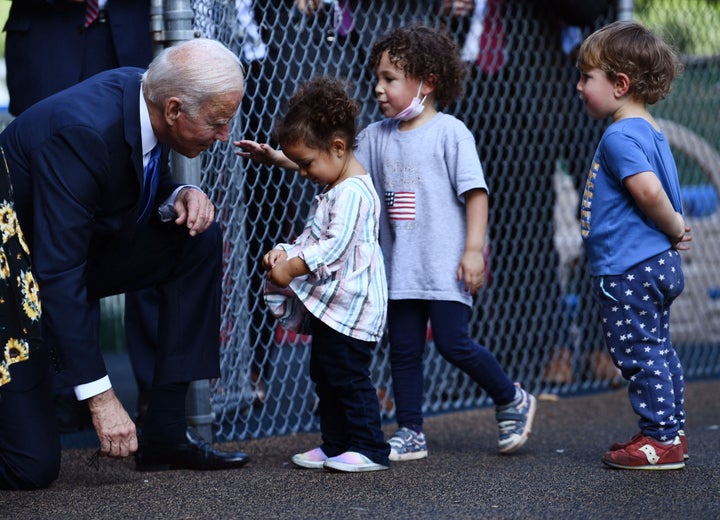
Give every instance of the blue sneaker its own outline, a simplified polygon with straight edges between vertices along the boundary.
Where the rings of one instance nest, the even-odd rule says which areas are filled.
[[[406,461],[424,458],[428,456],[427,446],[424,433],[419,433],[405,427],[403,427],[396,431],[388,442],[390,444],[391,450],[388,458],[392,461]]]
[[[510,404],[500,407],[496,407],[496,418],[499,428],[499,438],[498,445],[500,453],[505,454],[511,453],[522,447],[527,441],[528,437],[531,432],[533,420],[536,409],[536,399],[533,395],[523,390],[517,382],[516,399]]]

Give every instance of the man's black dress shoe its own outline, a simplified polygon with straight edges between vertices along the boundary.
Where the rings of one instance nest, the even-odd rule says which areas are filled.
[[[209,470],[216,470],[238,468],[249,462],[249,456],[243,452],[224,452],[213,449],[209,444],[188,428],[186,432],[187,442],[178,444],[166,444],[141,442],[135,457],[137,471],[158,471],[176,469]]]

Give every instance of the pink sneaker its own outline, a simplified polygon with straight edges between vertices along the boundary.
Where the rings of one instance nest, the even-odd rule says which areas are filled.
[[[323,468],[325,462],[328,458],[321,448],[318,447],[303,453],[293,455],[292,460],[291,458],[292,463],[299,467],[311,469],[319,469]]]
[[[389,469],[389,466],[379,464],[374,462],[364,455],[357,452],[351,452],[349,451],[337,456],[329,458],[325,461],[324,465],[325,469],[342,472],[363,472],[385,470]]]

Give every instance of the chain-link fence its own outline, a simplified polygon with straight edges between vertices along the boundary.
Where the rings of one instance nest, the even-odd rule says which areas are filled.
[[[595,147],[607,123],[590,120],[575,93],[574,47],[590,31],[617,16],[619,6],[611,5],[589,24],[540,0],[476,0],[478,16],[444,12],[434,1],[325,1],[317,13],[305,15],[296,8],[295,1],[195,0],[195,27],[206,36],[218,39],[240,55],[247,67],[247,92],[231,136],[269,142],[273,121],[299,83],[321,73],[347,78],[351,92],[362,104],[361,127],[382,117],[374,100],[372,75],[364,64],[373,40],[389,28],[416,21],[449,28],[469,62],[465,96],[448,110],[465,122],[475,135],[491,193],[489,285],[476,299],[471,324],[473,334],[495,354],[511,375],[532,391],[565,394],[602,390],[622,383],[603,346],[597,313],[590,293],[577,220],[578,196]],[[217,438],[237,439],[318,429],[315,397],[308,373],[309,339],[282,331],[263,306],[261,256],[276,243],[289,240],[301,230],[315,187],[295,174],[241,160],[229,144],[219,144],[203,157],[203,184],[216,203],[225,234],[225,268],[222,328],[222,378],[212,384],[212,398]],[[720,375],[720,280],[718,269],[720,224],[716,190],[720,185],[720,124],[720,44],[717,31],[720,8],[715,1],[648,1],[636,4],[634,16],[673,37],[683,53],[687,70],[668,99],[652,110],[663,121],[680,166],[687,214],[694,233],[693,249],[684,256],[687,288],[673,308],[673,340],[683,359],[687,379]],[[490,404],[488,396],[467,377],[436,354],[429,330],[425,364],[425,413],[434,413]],[[371,369],[386,420],[394,417],[387,344],[380,344]],[[495,26],[491,43],[497,50],[495,63],[477,62],[476,31],[492,20]]]

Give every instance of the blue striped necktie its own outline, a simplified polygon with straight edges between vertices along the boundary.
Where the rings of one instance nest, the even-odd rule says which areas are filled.
[[[142,225],[146,224],[150,216],[159,183],[159,171],[160,155],[161,149],[159,143],[152,150],[147,164],[144,169],[144,176],[141,203],[142,212],[138,218],[137,223]]]

